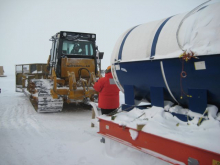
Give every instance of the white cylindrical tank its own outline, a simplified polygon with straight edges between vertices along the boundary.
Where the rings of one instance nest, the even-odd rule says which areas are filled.
[[[220,110],[220,90],[219,86],[220,82],[220,3],[211,4],[208,2],[197,7],[190,12],[176,15],[160,20],[132,27],[123,33],[117,41],[113,51],[111,60],[112,68],[112,72],[115,82],[122,92],[124,92],[126,87],[127,93],[125,91],[125,103],[131,105],[135,104],[131,99],[139,100],[144,99],[151,101],[152,90],[154,87],[161,88],[165,95],[160,97],[174,102],[187,108],[190,102],[201,102],[197,100],[188,100],[198,97],[203,99],[203,110],[207,103],[216,105]],[[202,92],[203,96],[199,97]],[[191,97],[193,95],[196,97]]]
[[[220,13],[220,3],[213,4],[205,4],[197,8],[191,13],[186,13],[175,15],[165,19],[143,24],[129,29],[119,38],[117,42],[113,51],[112,56],[111,62],[114,63],[116,59],[122,61],[145,60],[149,60],[151,56],[155,59],[160,59],[178,57],[185,50],[190,50],[194,52],[198,55],[202,55],[217,54],[220,52]]]

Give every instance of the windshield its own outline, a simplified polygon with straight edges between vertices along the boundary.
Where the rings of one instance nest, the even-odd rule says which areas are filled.
[[[62,49],[62,53],[68,55],[83,55],[92,56],[94,51],[93,50],[93,46],[92,42],[86,41],[63,41]]]

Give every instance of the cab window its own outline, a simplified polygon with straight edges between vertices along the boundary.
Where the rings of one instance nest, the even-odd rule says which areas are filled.
[[[80,55],[89,56],[93,56],[93,46],[92,42],[86,41],[63,41],[62,50],[62,54],[69,55]]]

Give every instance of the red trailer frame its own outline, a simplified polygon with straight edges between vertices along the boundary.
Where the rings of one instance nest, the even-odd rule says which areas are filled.
[[[99,118],[100,128],[98,133],[104,136],[126,145],[134,148],[151,155],[168,162],[174,164],[181,165],[186,164],[190,164],[190,160],[192,165],[194,164],[203,165],[220,165],[220,154],[193,146],[176,141],[165,138],[152,134],[140,131],[138,131],[138,136],[134,141],[130,135],[129,129],[137,131],[136,129],[131,128],[123,126],[120,126],[116,123]]]

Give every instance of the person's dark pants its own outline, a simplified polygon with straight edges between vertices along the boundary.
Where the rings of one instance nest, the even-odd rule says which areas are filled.
[[[117,109],[101,109],[102,114],[108,114],[114,111],[115,110]]]

